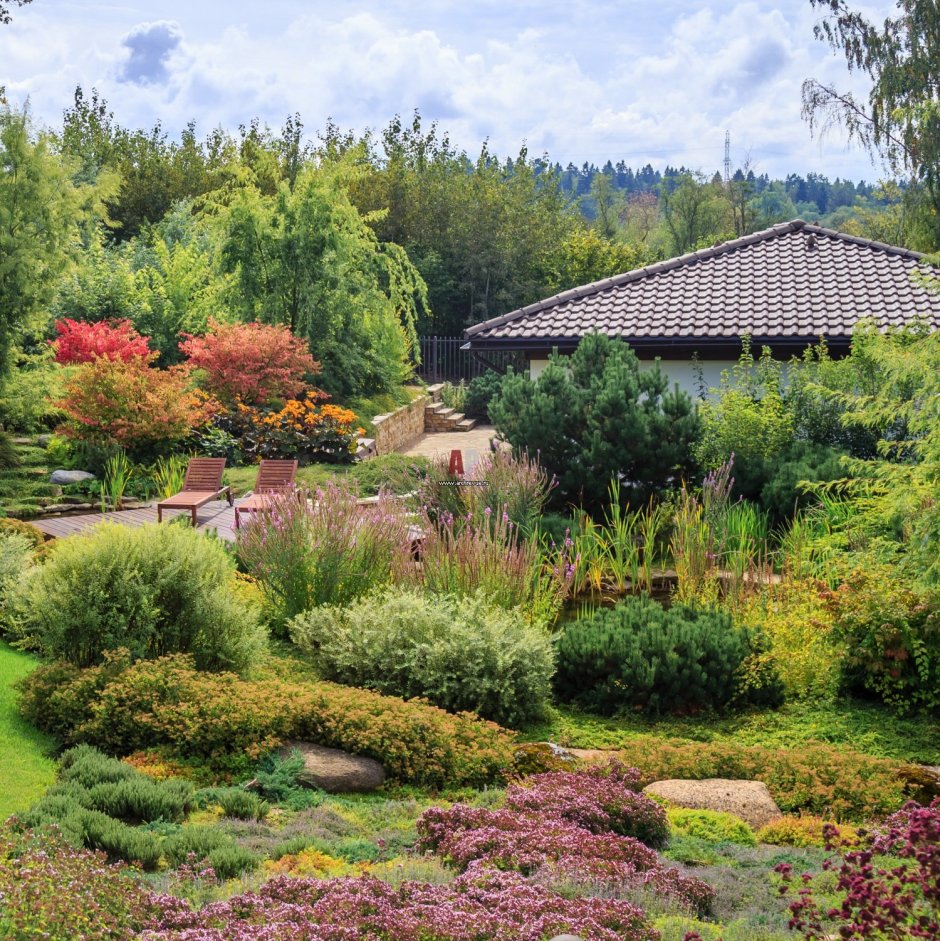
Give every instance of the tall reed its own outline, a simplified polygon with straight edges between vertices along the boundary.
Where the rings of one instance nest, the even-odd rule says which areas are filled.
[[[416,564],[402,556],[397,558],[396,581],[425,589],[434,593],[466,595],[482,593],[494,604],[506,608],[520,608],[532,621],[552,622],[568,594],[573,575],[567,546],[543,552],[536,536],[526,536],[510,518],[507,511],[484,508],[482,525],[469,516],[459,521],[451,517],[436,520],[425,514],[418,525],[422,532],[420,562]]]
[[[167,498],[181,491],[183,486],[187,464],[187,458],[182,456],[174,455],[166,458],[162,457],[158,458],[151,472],[151,478],[154,484],[159,498]]]
[[[621,505],[619,481],[611,480],[609,487],[609,505],[607,510],[605,524],[598,532],[606,568],[606,574],[610,580],[610,587],[618,593],[622,593],[638,584],[640,564],[640,547],[638,543],[638,535],[641,512],[632,512]]]
[[[257,578],[272,607],[276,624],[281,627],[293,616],[316,605],[346,603],[390,581],[394,571],[404,568],[411,557],[412,534],[405,508],[393,496],[382,493],[374,504],[359,505],[356,493],[344,484],[330,483],[311,492],[304,488],[276,497],[265,511],[254,513],[238,532],[237,555],[245,570]]]
[[[653,591],[653,572],[658,568],[664,568],[664,534],[668,531],[671,521],[671,511],[668,505],[661,503],[651,501],[642,513],[639,523],[641,562],[639,573],[640,585],[648,594]]]
[[[135,475],[135,469],[128,458],[125,451],[119,450],[106,461],[104,469],[104,478],[101,488],[101,493],[103,508],[106,501],[115,509],[122,509],[124,497],[130,482]]]
[[[670,548],[673,564],[677,577],[675,596],[677,601],[685,603],[698,602],[711,603],[718,599],[720,584],[716,576],[714,534],[706,515],[706,506],[696,495],[683,487],[678,497],[673,515]]]

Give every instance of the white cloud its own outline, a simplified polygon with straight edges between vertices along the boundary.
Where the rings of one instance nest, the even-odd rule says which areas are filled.
[[[485,136],[496,153],[513,154],[524,140],[533,154],[546,150],[561,162],[624,160],[629,164],[685,164],[712,172],[720,166],[725,127],[730,129],[737,159],[749,148],[759,168],[775,175],[814,170],[834,176],[877,177],[863,155],[845,152],[841,141],[814,142],[800,116],[800,85],[810,75],[848,85],[844,63],[811,37],[816,15],[805,0],[743,0],[735,5],[667,0],[654,5],[582,0],[567,4],[481,2],[468,6],[436,0],[304,4],[301,16],[292,0],[271,0],[263,7],[244,0],[169,0],[160,6],[167,20],[151,21],[142,0],[113,3],[67,0],[59,4],[25,6],[11,27],[0,27],[0,58],[8,91],[15,98],[30,95],[35,113],[55,124],[77,84],[100,89],[122,123],[147,126],[160,119],[172,132],[194,119],[203,131],[220,124],[231,129],[255,116],[276,125],[298,110],[312,133],[331,117],[343,127],[382,127],[393,114],[419,108],[427,119],[438,119],[455,143],[476,152]],[[887,0],[875,13],[882,16],[891,9]]]

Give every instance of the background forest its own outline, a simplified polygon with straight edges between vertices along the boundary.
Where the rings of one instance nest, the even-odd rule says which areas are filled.
[[[307,340],[322,369],[319,385],[334,396],[357,396],[391,391],[409,376],[417,334],[456,335],[466,326],[556,292],[799,216],[855,234],[929,251],[935,248],[917,187],[834,180],[813,174],[774,181],[745,165],[727,180],[681,167],[631,169],[623,163],[564,167],[521,150],[514,159],[492,154],[485,143],[476,157],[455,148],[435,124],[396,116],[383,131],[355,135],[330,124],[313,139],[295,114],[277,131],[253,121],[231,134],[217,128],[202,139],[192,124],[175,140],[159,125],[148,130],[123,127],[102,98],[79,88],[58,129],[38,128],[26,112],[5,104],[0,116],[0,230],[5,260],[0,276],[1,346],[8,361],[28,371],[41,363],[56,319],[127,320],[158,349],[161,367],[179,362],[178,334],[204,332],[209,318],[283,325]]]

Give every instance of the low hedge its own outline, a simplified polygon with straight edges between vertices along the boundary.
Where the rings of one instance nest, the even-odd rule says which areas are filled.
[[[244,773],[252,762],[288,739],[299,739],[372,757],[381,762],[392,780],[430,787],[453,785],[481,786],[503,780],[513,761],[514,735],[471,714],[452,715],[421,701],[409,701],[324,682],[302,682],[269,678],[249,681],[231,673],[197,672],[191,656],[177,655],[131,664],[118,652],[100,666],[81,670],[61,662],[38,668],[21,685],[21,710],[27,719],[68,744],[85,742],[117,755],[163,746],[176,756],[200,760],[216,771]]]
[[[819,743],[802,745],[797,749],[782,749],[714,742],[693,742],[642,735],[622,743],[617,753],[624,762],[640,770],[642,785],[665,779],[697,779],[715,778],[759,780],[766,784],[779,807],[785,812],[819,814],[835,820],[864,820],[896,811],[905,801],[905,785],[900,775],[905,765],[900,762],[877,758],[852,750]]]

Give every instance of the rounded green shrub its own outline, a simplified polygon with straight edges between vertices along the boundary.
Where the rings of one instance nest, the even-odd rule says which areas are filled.
[[[667,817],[671,830],[683,835],[705,840],[711,843],[729,842],[752,847],[758,844],[753,830],[747,823],[732,814],[723,812],[672,807],[667,810]]]
[[[145,526],[135,529],[113,524],[101,524],[90,533],[57,541],[45,564],[32,568],[19,583],[10,621],[11,632],[37,647],[46,655],[83,667],[101,663],[106,652],[125,647],[133,659],[150,659],[177,652],[191,653],[200,668],[242,670],[255,660],[263,648],[264,637],[256,609],[246,604],[236,587],[234,564],[221,544],[189,528],[171,524]]]
[[[492,399],[499,391],[503,376],[494,370],[487,370],[468,384],[464,398],[463,411],[469,417],[487,420],[489,407]]]
[[[645,596],[626,599],[611,609],[601,609],[592,618],[570,624],[558,638],[558,667],[554,684],[560,698],[608,716],[624,710],[640,710],[655,713],[720,708],[734,699],[739,687],[739,669],[749,650],[746,632],[732,624],[731,616],[724,611],[675,605],[668,610]]]
[[[311,654],[323,678],[406,698],[422,697],[450,712],[473,711],[483,717],[510,726],[521,726],[542,716],[549,700],[554,657],[551,641],[544,629],[526,622],[519,612],[492,607],[484,597],[430,596],[392,588],[380,596],[360,599],[348,607],[323,606],[310,610],[291,621],[290,634],[296,644]]]

